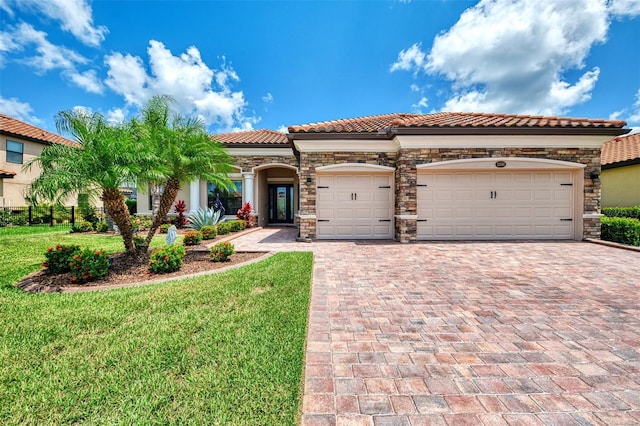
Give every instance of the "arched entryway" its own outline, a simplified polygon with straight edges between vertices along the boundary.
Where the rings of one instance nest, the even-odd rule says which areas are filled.
[[[299,204],[299,192],[298,169],[292,165],[274,163],[254,167],[252,171],[254,184],[254,208],[258,226],[277,225],[293,225]]]

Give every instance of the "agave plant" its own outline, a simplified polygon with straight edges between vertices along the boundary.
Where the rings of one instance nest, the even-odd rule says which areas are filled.
[[[194,229],[199,230],[204,226],[215,226],[224,220],[219,217],[221,216],[220,211],[216,211],[211,208],[202,209],[204,208],[200,208],[193,212],[188,215],[189,224],[187,226]]]

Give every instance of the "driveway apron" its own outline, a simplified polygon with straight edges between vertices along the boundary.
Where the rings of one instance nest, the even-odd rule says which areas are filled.
[[[582,242],[460,242],[401,244],[394,242],[341,241],[295,242],[294,228],[265,228],[234,240],[237,250],[314,251],[314,264],[301,421],[302,425],[610,425],[640,424],[640,253]]]

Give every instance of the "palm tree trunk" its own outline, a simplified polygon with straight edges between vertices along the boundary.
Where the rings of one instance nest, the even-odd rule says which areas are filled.
[[[117,226],[122,236],[125,248],[128,253],[135,253],[136,249],[133,240],[133,229],[130,218],[128,209],[124,200],[124,196],[118,189],[108,188],[103,191],[102,199],[107,213],[113,220]]]
[[[144,245],[145,249],[149,246],[151,240],[166,217],[176,198],[180,189],[180,183],[178,179],[171,178],[165,182],[164,191],[161,196],[159,206],[152,225],[148,232]]]

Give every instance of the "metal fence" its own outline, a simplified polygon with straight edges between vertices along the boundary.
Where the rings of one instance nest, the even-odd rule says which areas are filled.
[[[105,220],[105,214],[103,208],[92,208],[73,206],[22,206],[20,207],[0,207],[0,226],[14,225],[23,226],[51,226],[70,227],[83,221]]]

